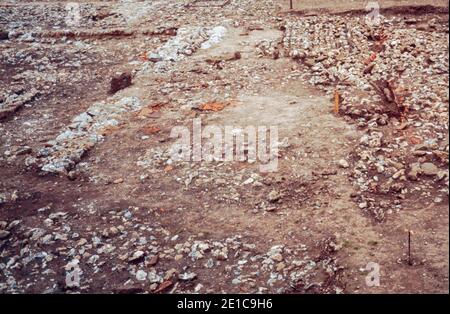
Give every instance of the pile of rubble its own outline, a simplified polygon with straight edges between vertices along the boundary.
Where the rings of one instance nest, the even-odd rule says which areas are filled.
[[[133,97],[121,99],[113,102],[103,102],[94,104],[86,111],[73,118],[71,123],[66,130],[62,133],[53,141],[47,143],[47,147],[41,149],[38,153],[37,158],[32,157],[28,157],[26,161],[26,166],[33,166],[37,164],[41,167],[42,171],[54,173],[68,174],[88,151],[97,143],[103,139],[105,133],[118,126],[120,122],[121,115],[130,112],[135,112],[142,108],[139,98]]]
[[[439,203],[445,194],[448,198],[448,154],[449,150],[448,123],[449,82],[448,61],[448,21],[443,20],[442,16],[430,16],[426,23],[417,18],[391,17],[384,18],[379,26],[369,25],[364,17],[351,15],[337,16],[290,17],[284,26],[285,32],[283,43],[285,54],[298,61],[305,71],[302,77],[311,84],[325,91],[334,100],[339,97],[340,112],[365,132],[353,156],[349,156],[353,170],[352,179],[356,188],[361,192],[354,196],[361,209],[370,212],[379,220],[384,220],[386,212],[401,209],[401,200],[408,195],[420,193],[426,195],[431,187],[441,186],[443,196],[435,198]],[[422,183],[418,185],[412,182],[418,180]]]
[[[25,105],[34,101],[40,95],[39,91],[34,88],[27,92],[26,90],[20,88],[12,93],[3,93],[3,95],[0,95],[0,120],[1,120],[11,115],[20,109]]]
[[[221,40],[228,30],[223,26],[217,26],[209,29],[202,27],[190,27],[178,29],[176,36],[171,39],[167,42],[155,53],[150,53],[146,56],[150,61],[155,63],[155,71],[160,72],[165,72],[172,62],[176,62],[188,56],[192,56],[198,49],[207,49],[221,41]],[[145,69],[149,69],[146,66]]]
[[[6,263],[0,263],[0,274],[5,280],[0,283],[0,292],[26,293],[29,288],[46,293],[55,293],[74,290],[85,292],[93,291],[100,286],[103,292],[135,292],[147,293],[176,292],[181,289],[186,292],[217,292],[219,287],[226,285],[236,286],[235,292],[261,293],[312,292],[342,293],[344,288],[341,279],[342,267],[338,265],[334,256],[339,249],[333,237],[317,243],[318,256],[310,257],[308,248],[301,244],[293,246],[277,245],[271,247],[265,252],[239,235],[223,239],[206,239],[204,234],[184,238],[179,234],[173,234],[150,218],[158,211],[133,207],[109,211],[101,223],[94,227],[76,223],[81,216],[98,218],[95,208],[90,205],[85,208],[79,207],[79,214],[74,216],[64,212],[49,213],[51,205],[37,211],[42,226],[30,229],[21,219],[10,222],[0,221],[0,246],[2,250],[0,257],[11,256]],[[103,273],[115,273],[117,278],[124,278],[121,283],[106,284],[110,278]],[[225,283],[211,278],[217,271],[224,272]],[[35,277],[28,275],[36,272],[46,277]],[[27,277],[21,273],[23,268],[29,269]],[[142,218],[143,211],[148,213]],[[77,275],[72,274],[76,268]]]
[[[95,144],[103,139],[103,135],[108,129],[119,125],[120,115],[129,112],[133,112],[143,109],[138,98],[124,98],[119,100],[111,99],[106,102],[94,104],[86,111],[73,118],[67,130],[58,135],[55,140],[47,143],[45,148],[41,149],[36,156],[27,158],[25,162],[28,167],[38,165],[42,171],[69,175],[76,165],[82,158]],[[150,62],[142,63],[141,68],[144,72],[148,71],[165,72],[171,65],[187,56],[191,56],[197,49],[206,49],[219,42],[226,32],[226,27],[219,26],[209,29],[198,27],[182,28],[177,31],[177,35],[168,41],[154,53],[149,53],[147,57]]]

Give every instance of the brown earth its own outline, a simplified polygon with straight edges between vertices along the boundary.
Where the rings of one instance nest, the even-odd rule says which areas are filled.
[[[333,113],[333,100],[299,78],[285,78],[294,65],[290,58],[260,58],[253,47],[262,39],[280,39],[283,34],[274,24],[257,31],[238,26],[218,44],[179,62],[179,71],[172,74],[144,73],[133,79],[133,86],[117,92],[118,97],[137,96],[147,105],[161,105],[148,116],[128,112],[122,117],[120,125],[109,132],[104,141],[92,148],[82,159],[89,167],[69,180],[65,175],[47,174],[25,166],[26,155],[12,156],[8,154],[0,160],[0,191],[9,196],[16,190],[19,197],[0,202],[0,221],[10,222],[19,219],[23,228],[41,227],[50,213],[65,212],[69,216],[56,230],[66,224],[82,238],[90,238],[113,226],[124,224],[129,239],[103,240],[128,253],[141,246],[125,242],[150,235],[147,230],[161,228],[165,231],[160,235],[153,234],[164,248],[171,247],[171,236],[178,235],[181,242],[191,238],[221,242],[230,236],[241,235],[262,254],[278,243],[292,248],[302,244],[309,248],[308,255],[321,255],[321,241],[331,237],[343,247],[332,254],[343,270],[336,285],[348,293],[448,293],[448,259],[449,251],[448,197],[440,205],[427,198],[405,199],[404,209],[392,215],[383,223],[363,214],[352,199],[354,188],[349,180],[349,170],[338,166],[339,159],[348,159],[362,134],[356,127]],[[62,132],[74,116],[86,110],[91,104],[107,99],[111,76],[137,69],[142,63],[141,56],[167,41],[169,36],[160,36],[153,42],[143,34],[135,37],[92,39],[91,63],[84,67],[80,80],[72,81],[78,70],[70,68],[67,77],[29,106],[25,106],[0,124],[0,154],[26,145],[35,153]],[[195,117],[201,117],[204,125],[241,126],[276,125],[280,131],[280,139],[289,138],[289,145],[282,149],[277,173],[259,174],[258,165],[244,162],[217,163],[158,164],[155,170],[136,165],[139,161],[151,159],[151,149],[167,150],[174,142],[169,137],[172,126],[180,125],[191,126]],[[160,258],[157,267],[161,270],[175,268],[181,273],[186,265],[196,272],[198,282],[207,287],[201,292],[254,292],[253,286],[231,284],[232,274],[227,268],[235,265],[241,257],[231,257],[213,271],[194,263],[186,256],[181,260]],[[41,275],[33,265],[20,267],[14,275],[22,292],[45,292],[53,279],[60,286],[64,279],[63,266],[74,257],[67,252],[75,244],[57,242],[45,247],[57,257],[48,265],[56,274]],[[123,263],[112,252],[101,272],[95,272],[86,264],[86,258],[80,258],[86,287],[80,292],[115,292],[133,277],[126,266],[112,270]],[[360,9],[365,1],[302,1],[293,3],[296,10],[326,9],[332,12]],[[1,243],[0,263],[6,263],[25,245],[33,245],[31,240],[18,243],[24,236],[13,231],[10,240]],[[214,113],[182,108],[191,97],[205,103],[232,99],[232,104]],[[225,74],[207,69],[201,72],[204,61],[238,51],[242,54],[241,59],[225,62]],[[381,266],[381,287],[366,287],[366,265],[374,261]],[[420,5],[448,6],[448,1],[382,1],[382,7]],[[2,61],[2,85],[10,86],[17,71],[6,61]],[[127,208],[135,208],[133,225],[117,219],[110,212],[120,213]],[[407,229],[414,230],[412,246],[413,266],[406,264]],[[274,190],[282,195],[272,211],[260,206]],[[61,45],[63,55],[68,43],[41,43],[45,48],[41,58]],[[238,77],[243,88],[225,83],[212,86],[211,82],[230,79],[227,75]],[[21,49],[18,44],[0,42],[2,49]],[[262,185],[242,184],[255,174]],[[178,291],[192,291],[196,285],[181,283]],[[138,291],[155,292],[138,282]],[[246,16],[245,26],[250,26],[255,16]],[[0,272],[0,283],[6,283],[8,276]],[[170,95],[162,90],[168,84],[173,86]],[[256,279],[257,286],[264,286],[265,279]],[[20,4],[0,3],[1,8]],[[113,5],[100,2],[106,11]],[[21,43],[25,49],[33,49],[29,43]],[[21,71],[33,69],[33,65],[26,65]],[[145,22],[134,30],[147,28]],[[282,2],[284,12],[289,1]],[[288,286],[278,282],[276,288]],[[183,22],[174,21],[178,28]],[[48,211],[37,211],[48,206]],[[287,288],[284,293],[295,293]]]

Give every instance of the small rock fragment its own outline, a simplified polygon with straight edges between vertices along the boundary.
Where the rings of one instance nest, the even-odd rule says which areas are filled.
[[[269,202],[274,203],[278,202],[281,198],[280,192],[279,194],[277,191],[273,190],[269,193],[268,198]]]
[[[9,237],[10,236],[10,232],[5,230],[0,230],[0,240],[3,240]]]
[[[340,159],[338,163],[339,167],[346,169],[350,167],[350,166],[347,160],[343,159]]]
[[[145,254],[145,252],[139,250],[139,251],[134,252],[133,254],[128,260],[129,263],[138,263],[143,261]]]
[[[141,270],[140,270],[136,272],[136,279],[139,281],[145,281],[147,278],[147,273],[145,271]]]
[[[434,176],[438,174],[439,172],[439,168],[435,165],[432,163],[425,163],[421,165],[421,169],[423,174],[427,176]]]
[[[197,274],[196,274],[192,272],[188,272],[181,274],[177,277],[181,280],[184,281],[190,281],[195,279],[196,277],[197,279]]]

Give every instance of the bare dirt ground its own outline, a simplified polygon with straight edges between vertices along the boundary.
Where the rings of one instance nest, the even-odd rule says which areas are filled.
[[[294,12],[289,12],[289,1],[138,1],[80,2],[78,22],[68,23],[66,1],[0,1],[0,293],[448,293],[449,243],[448,196],[448,1],[379,1],[385,18],[379,25],[366,25],[365,1],[294,1]],[[196,118],[205,126],[243,128],[251,126],[278,127],[278,167],[274,173],[260,172],[261,161],[175,161],[170,151],[177,139],[170,136],[174,126],[191,128]],[[369,262],[380,266],[380,286],[367,285]],[[119,89],[111,91],[111,80],[121,76]],[[412,230],[412,256],[408,256],[408,230]]]

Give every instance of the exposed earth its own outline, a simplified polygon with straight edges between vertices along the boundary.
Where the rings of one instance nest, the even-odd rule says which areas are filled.
[[[448,1],[379,1],[380,10],[366,11],[366,1],[295,1],[291,11],[288,1],[262,0],[229,0],[77,1],[9,1],[0,1],[0,293],[449,293],[449,148],[448,115],[449,104]],[[222,152],[211,161],[175,160],[172,149],[179,139],[170,135],[177,126],[192,131],[195,121],[201,121],[203,129],[214,125],[220,134],[230,125],[234,138],[246,127],[272,127],[278,129],[277,151],[265,161],[251,159],[251,138],[245,138],[244,159],[222,160]],[[261,171],[265,163],[278,161],[272,172]],[[379,265],[379,286],[374,277]]]

